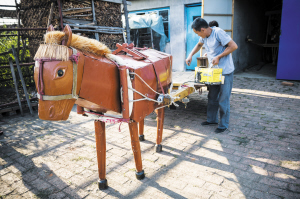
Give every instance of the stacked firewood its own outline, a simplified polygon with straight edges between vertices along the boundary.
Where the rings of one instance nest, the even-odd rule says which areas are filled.
[[[121,4],[114,3],[98,0],[94,0],[95,9],[96,23],[97,24],[93,23],[92,7],[91,0],[62,0],[62,8],[63,20],[65,24],[69,24],[71,20],[76,20],[89,21],[85,23],[91,23],[91,25],[101,26],[116,27],[122,27],[121,16]],[[21,0],[21,10],[20,16],[23,27],[30,28],[46,28],[48,21],[51,7],[51,3],[54,3],[53,16],[52,14],[51,23],[57,31],[60,27],[60,17],[59,12],[58,5],[56,0]],[[29,39],[29,46],[31,57],[34,57],[36,51],[39,46],[39,44],[43,43],[43,36],[46,32],[43,30],[33,30],[20,33]],[[99,40],[105,44],[111,49],[116,49],[116,43],[123,43],[123,34],[113,34],[99,33]],[[82,36],[87,36],[91,38],[95,38],[95,32],[80,32]]]
[[[47,27],[48,17],[50,12],[51,2],[52,1],[46,0],[21,0],[21,7],[20,18],[22,23],[22,27],[31,28],[45,28]],[[43,43],[43,35],[44,35],[46,31],[44,30],[32,30],[28,31],[21,31],[21,35],[24,37],[28,38],[29,44],[28,46],[30,53],[32,61],[35,54],[40,44]],[[52,19],[51,23],[55,26],[56,25],[57,26],[59,21],[57,20],[59,19]],[[58,17],[58,7],[56,6],[55,5],[53,15],[57,15]]]
[[[118,27],[122,27],[121,14],[120,4],[118,4],[107,2],[99,1],[95,1],[96,16],[97,24],[97,25],[102,26]]]
[[[0,9],[0,18],[6,18],[4,17],[11,18],[17,18],[17,15],[16,10],[8,10]]]

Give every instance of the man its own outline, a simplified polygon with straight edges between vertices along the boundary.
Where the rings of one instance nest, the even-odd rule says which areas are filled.
[[[230,105],[230,96],[232,88],[234,67],[231,53],[239,47],[237,45],[225,31],[217,27],[210,27],[204,19],[197,17],[193,22],[191,27],[196,34],[200,37],[199,41],[193,49],[189,56],[186,60],[186,64],[189,66],[192,60],[192,56],[199,51],[204,44],[206,50],[209,62],[213,65],[217,65],[223,69],[223,76],[225,76],[224,84],[218,85],[211,85],[209,89],[208,98],[207,117],[207,121],[200,123],[204,126],[207,125],[211,125],[218,124],[218,111],[220,111],[220,121],[218,127],[215,131],[217,133],[221,133],[227,130],[229,125]]]
[[[217,21],[213,20],[214,21],[210,21],[208,25],[210,26],[208,27],[213,27],[214,26],[219,27],[219,25]]]

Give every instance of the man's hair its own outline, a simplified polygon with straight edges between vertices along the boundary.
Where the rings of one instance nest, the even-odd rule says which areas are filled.
[[[191,26],[191,28],[197,31],[201,31],[201,28],[207,28],[209,27],[207,22],[203,19],[201,17],[197,17],[199,18],[196,18],[193,22]]]
[[[217,21],[214,20],[209,22],[209,26],[212,27],[214,26],[219,27],[219,25]]]

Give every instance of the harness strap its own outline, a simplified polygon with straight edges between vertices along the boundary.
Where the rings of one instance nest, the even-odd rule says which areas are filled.
[[[78,70],[77,72],[78,64],[78,59],[77,50],[75,49],[73,49],[73,53],[69,58],[73,63],[73,77],[72,92],[73,93],[64,95],[52,96],[44,95],[43,73],[43,63],[46,61],[61,61],[61,60],[45,58],[37,59],[39,63],[39,67],[38,84],[38,90],[37,97],[41,100],[55,101],[67,99],[78,99],[78,95],[76,94],[77,88],[77,76]]]
[[[76,56],[77,54],[77,50],[75,49],[73,49],[73,54],[70,58],[74,60],[72,60],[73,62],[73,81],[72,94],[72,98],[78,99],[78,95],[76,94],[77,90],[77,75],[78,69],[77,71],[78,65],[78,57]]]
[[[165,93],[162,86],[159,76],[157,73],[154,62],[152,62],[148,57],[147,60],[149,60],[153,66],[155,73],[157,78],[162,91],[163,95],[165,95]]]
[[[38,93],[37,92],[37,96],[40,100],[51,101],[55,101],[67,99],[72,99],[73,97],[73,95],[72,94],[60,95],[55,96],[41,95]]]
[[[39,68],[38,83],[38,94],[42,95],[41,96],[41,100],[43,100],[42,96],[44,95],[44,91],[43,78],[43,60],[39,60],[39,66],[40,64]]]

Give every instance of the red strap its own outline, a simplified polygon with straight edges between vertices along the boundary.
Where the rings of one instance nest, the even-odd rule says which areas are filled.
[[[43,100],[42,96],[44,95],[44,91],[43,76],[43,61],[41,60],[39,60],[39,68],[38,83],[38,92],[40,95],[40,99]]]
[[[148,57],[147,60],[148,60],[152,63],[155,73],[160,85],[163,95],[165,95],[161,82],[156,70],[154,62],[152,62]]]

